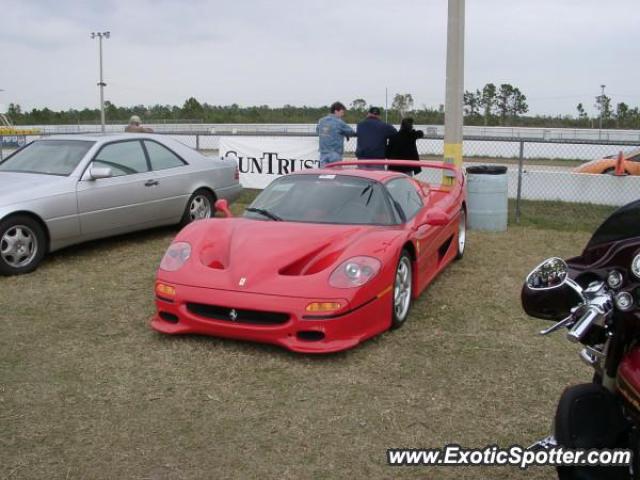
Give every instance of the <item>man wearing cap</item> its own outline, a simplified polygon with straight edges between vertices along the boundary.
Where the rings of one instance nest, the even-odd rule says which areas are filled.
[[[356,135],[356,132],[342,120],[347,108],[340,102],[334,102],[330,108],[330,114],[320,119],[316,128],[319,138],[319,163],[321,168],[329,163],[341,161],[344,153],[344,140]]]
[[[398,133],[396,128],[382,121],[380,117],[381,112],[379,107],[371,107],[366,118],[357,125],[357,142],[356,155],[358,159],[384,159],[388,139]]]
[[[129,123],[125,129],[125,132],[136,133],[153,133],[153,129],[146,127],[141,126],[141,121],[140,116],[134,115],[130,117]]]

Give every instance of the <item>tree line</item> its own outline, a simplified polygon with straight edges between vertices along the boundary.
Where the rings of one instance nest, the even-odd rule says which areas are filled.
[[[599,128],[602,118],[602,128],[623,128],[640,129],[640,111],[638,107],[632,107],[622,102],[613,106],[611,98],[601,95],[595,98],[596,116],[589,116],[581,102],[576,106],[576,115],[565,115],[549,116],[543,115],[527,116],[528,109],[527,98],[519,88],[509,84],[496,85],[488,82],[483,88],[464,92],[464,125]],[[145,123],[314,123],[328,112],[329,106],[301,106],[285,105],[281,107],[226,105],[211,105],[190,97],[181,105],[154,105],[116,106],[110,101],[105,101],[105,112],[108,123],[123,124],[133,115],[139,115]],[[24,110],[17,104],[11,103],[6,114],[15,125],[66,124],[99,124],[100,112],[97,108],[72,109],[55,111],[48,108]],[[411,116],[417,124],[444,124],[444,104],[434,108],[425,105],[415,108],[413,96],[409,93],[397,93],[393,98],[388,112],[380,105],[383,115],[392,123],[399,123],[403,117]],[[345,121],[355,124],[362,119],[371,105],[364,98],[358,98],[349,103]]]

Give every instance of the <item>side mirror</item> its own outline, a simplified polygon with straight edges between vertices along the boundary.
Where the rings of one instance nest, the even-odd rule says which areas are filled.
[[[426,224],[434,226],[443,226],[449,224],[450,220],[449,216],[442,210],[437,208],[433,208],[427,212],[426,217]]]
[[[553,257],[546,260],[536,267],[526,278],[526,286],[532,290],[546,290],[560,287],[567,281],[568,267],[565,261],[557,257]]]
[[[217,211],[219,211],[223,213],[225,217],[232,217],[233,215],[229,208],[228,203],[226,199],[220,199],[216,201],[214,205]]]
[[[527,276],[521,292],[521,300],[523,308],[528,315],[546,320],[559,321],[570,315],[574,307],[586,302],[583,288],[569,276],[569,269],[565,261],[557,257],[553,257],[546,260],[539,265]]]
[[[91,167],[89,171],[89,176],[91,180],[95,180],[105,178],[109,178],[113,176],[111,168],[105,167]]]

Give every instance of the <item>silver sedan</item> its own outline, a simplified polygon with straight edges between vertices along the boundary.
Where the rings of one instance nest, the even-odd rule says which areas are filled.
[[[170,224],[187,224],[194,220],[211,217],[215,211],[213,203],[218,199],[234,200],[241,191],[236,163],[207,157],[169,137],[147,134],[119,134],[115,135],[56,136],[35,141],[15,152],[0,163],[0,274],[9,275],[29,272],[35,269],[47,253],[80,242]]]

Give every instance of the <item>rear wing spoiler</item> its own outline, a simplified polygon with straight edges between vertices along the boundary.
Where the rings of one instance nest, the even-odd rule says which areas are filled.
[[[396,166],[414,168],[416,167],[432,169],[438,169],[443,170],[444,175],[457,179],[464,183],[464,176],[462,168],[458,167],[451,163],[428,161],[402,160],[391,160],[386,159],[382,160],[350,160],[331,163],[324,166],[323,168],[336,168],[346,166],[388,166]]]

